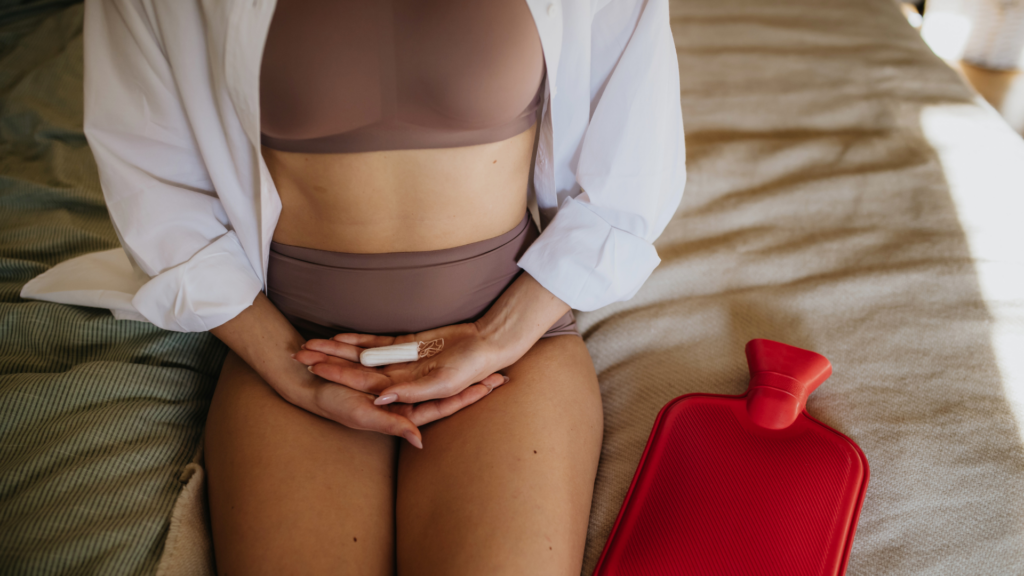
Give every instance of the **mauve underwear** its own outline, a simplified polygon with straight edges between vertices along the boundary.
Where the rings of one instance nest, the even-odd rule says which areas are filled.
[[[413,333],[448,325],[474,321],[480,318],[522,271],[516,263],[539,233],[528,211],[516,227],[500,236],[456,247],[430,251],[365,254],[326,251],[272,242],[268,268],[268,297],[305,338],[329,338],[343,332],[397,335]],[[578,333],[571,309],[541,337]]]
[[[345,153],[385,150],[457,147],[501,141],[521,133],[532,126],[542,99],[546,68],[539,34],[526,0],[278,0],[268,33],[261,64],[260,97],[262,144],[276,150],[313,153]]]

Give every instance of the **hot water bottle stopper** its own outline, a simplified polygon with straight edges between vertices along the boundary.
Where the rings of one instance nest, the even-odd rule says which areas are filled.
[[[595,571],[595,576],[695,575],[830,576],[844,575],[869,476],[868,461],[854,441],[810,416],[804,408],[809,395],[831,375],[831,363],[820,354],[769,340],[757,339],[747,343],[746,352],[751,378],[747,393],[737,396],[695,393],[677,397],[661,409],[623,505]]]

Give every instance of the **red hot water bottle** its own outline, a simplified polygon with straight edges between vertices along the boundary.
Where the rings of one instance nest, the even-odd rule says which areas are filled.
[[[810,416],[804,409],[808,395],[831,375],[831,363],[820,354],[760,338],[746,344],[746,353],[751,374],[750,386],[744,395],[687,394],[670,401],[659,414],[624,503],[595,572],[595,576],[687,575],[828,576],[844,574],[869,476],[868,461],[854,441]]]

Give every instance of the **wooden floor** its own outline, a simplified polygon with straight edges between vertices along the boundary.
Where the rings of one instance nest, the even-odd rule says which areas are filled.
[[[990,104],[997,110],[1017,133],[1024,135],[1024,73],[1020,70],[989,70],[958,59],[952,60],[940,53],[939,55],[955,70]],[[901,10],[912,27],[920,30],[922,25],[922,16],[913,5],[918,3],[907,0],[901,0]],[[962,48],[951,52],[962,53]],[[943,7],[934,8],[942,13]]]
[[[997,110],[1018,133],[1024,135],[1024,74],[1020,70],[1008,71],[993,71],[977,67],[962,61],[949,63],[955,69]]]

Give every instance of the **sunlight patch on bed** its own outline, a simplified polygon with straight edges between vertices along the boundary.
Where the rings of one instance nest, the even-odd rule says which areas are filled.
[[[1018,421],[1018,430],[1024,429],[1024,162],[1024,140],[1005,123],[995,110],[978,97],[976,104],[939,105],[924,107],[920,118],[923,134],[939,157],[976,269],[982,294],[994,319],[992,335],[993,346],[1004,384],[1005,394]]]

